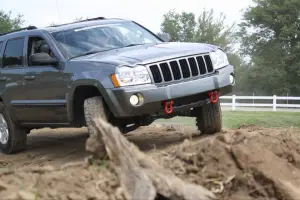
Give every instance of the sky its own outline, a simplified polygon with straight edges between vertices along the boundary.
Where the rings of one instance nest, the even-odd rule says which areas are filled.
[[[66,23],[74,21],[77,18],[83,17],[84,18],[89,17],[89,18],[102,16],[108,18],[120,18],[134,20],[152,31],[156,33],[160,31],[160,25],[165,13],[172,9],[179,12],[183,11],[195,13],[197,17],[204,7],[207,9],[213,8],[217,15],[222,11],[226,16],[228,24],[241,21],[242,14],[242,10],[248,7],[252,2],[252,0],[229,0],[225,1],[219,0],[174,0],[170,1],[156,0],[105,0],[29,0],[1,0],[1,9],[12,12],[12,16],[16,16],[18,14],[22,14],[25,21],[24,26],[29,25],[34,25],[38,27],[44,27],[49,25],[52,23]]]

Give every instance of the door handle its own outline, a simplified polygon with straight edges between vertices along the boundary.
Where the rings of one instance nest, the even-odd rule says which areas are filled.
[[[0,81],[6,81],[7,79],[7,77],[0,77]]]
[[[27,80],[34,80],[35,78],[35,76],[25,76],[24,79]]]

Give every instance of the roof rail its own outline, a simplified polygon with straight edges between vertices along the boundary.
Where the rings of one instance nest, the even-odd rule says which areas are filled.
[[[95,18],[91,18],[78,21],[76,21],[68,23],[55,25],[49,26],[52,27],[56,27],[64,25],[72,24],[76,23],[89,21],[100,20],[107,19],[104,17],[97,17]]]
[[[102,20],[107,18],[101,17],[97,17],[95,18],[91,18],[79,21],[76,22],[80,22],[89,21],[98,20]]]
[[[37,29],[37,27],[35,26],[27,26],[29,27],[20,28],[22,29],[17,29],[12,31],[1,33],[0,32],[0,36],[6,35],[12,33],[21,31],[26,30],[30,30]]]

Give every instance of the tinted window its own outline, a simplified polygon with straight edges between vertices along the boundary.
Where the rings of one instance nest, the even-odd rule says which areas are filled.
[[[21,39],[16,39],[7,41],[7,42],[3,57],[3,66],[6,67],[20,66],[22,65],[23,49],[24,42],[24,38],[19,38]]]
[[[2,69],[2,52],[3,42],[0,42],[0,66]]]

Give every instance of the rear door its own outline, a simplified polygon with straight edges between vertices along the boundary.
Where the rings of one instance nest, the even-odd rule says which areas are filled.
[[[3,68],[2,64],[3,50],[4,45],[5,43],[4,41],[0,41],[0,76],[1,78],[2,66]],[[2,81],[0,81],[0,97],[2,98],[4,88],[5,84],[4,85]]]
[[[24,87],[24,75],[26,71],[24,65],[24,57],[23,55],[24,51],[24,47],[25,37],[19,37],[17,38],[10,39],[1,45],[3,45],[3,55],[1,60],[2,62],[0,74],[0,87],[2,94],[3,101],[10,110],[11,114],[14,119],[21,119],[25,117],[29,113],[26,113],[26,107],[24,100],[26,97],[26,91]]]

